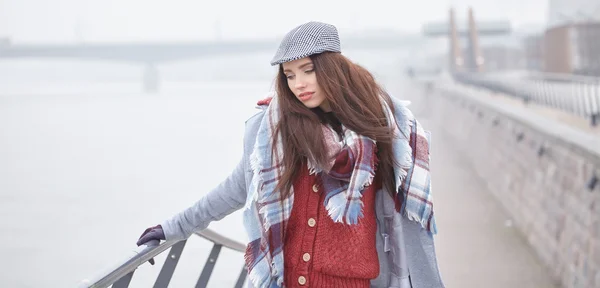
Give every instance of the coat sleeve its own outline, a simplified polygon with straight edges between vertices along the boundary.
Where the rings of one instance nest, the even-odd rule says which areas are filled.
[[[230,175],[218,185],[190,207],[182,211],[171,218],[161,223],[167,240],[181,240],[186,239],[191,236],[194,232],[205,229],[211,222],[219,220],[241,208],[245,205],[247,194],[247,182],[246,165],[247,159],[250,154],[264,113],[264,109],[246,121],[246,126],[244,138],[244,153],[240,161]]]
[[[244,162],[244,156],[242,159],[237,165],[233,171],[226,179],[190,207],[182,211],[161,224],[167,240],[181,240],[186,239],[192,235],[195,231],[203,230],[213,221],[219,220],[244,206],[246,198],[246,188]]]

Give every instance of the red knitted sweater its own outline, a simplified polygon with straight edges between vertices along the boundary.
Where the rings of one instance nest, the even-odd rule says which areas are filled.
[[[294,202],[286,233],[286,237],[284,245],[285,287],[338,288],[369,288],[371,279],[376,278],[379,274],[379,265],[376,247],[376,232],[375,193],[381,186],[379,179],[375,177],[373,184],[363,191],[363,216],[356,225],[351,225],[336,223],[330,218],[324,205],[325,195],[320,187],[320,175],[309,175],[308,167],[304,166],[301,170],[293,185],[294,191]],[[333,169],[351,169],[351,164],[344,161],[337,161]]]

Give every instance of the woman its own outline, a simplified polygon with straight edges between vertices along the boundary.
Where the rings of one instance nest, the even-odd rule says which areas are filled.
[[[276,87],[276,96],[259,102],[262,111],[247,121],[244,142],[244,155],[237,167],[227,179],[192,206],[160,225],[146,229],[138,241],[138,245],[154,240],[171,240],[186,239],[195,231],[205,229],[211,221],[218,220],[240,208],[244,208],[244,224],[250,240],[245,257],[251,287],[377,287],[428,288],[443,287],[437,267],[432,235],[436,232],[430,189],[428,136],[403,103],[393,99],[378,85],[367,70],[351,62],[341,54],[339,37],[335,27],[326,23],[308,22],[295,28],[285,36],[271,64],[279,66]]]

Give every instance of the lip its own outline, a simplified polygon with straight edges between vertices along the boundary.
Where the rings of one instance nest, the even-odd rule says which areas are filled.
[[[305,93],[301,93],[298,97],[300,100],[304,102],[310,100],[312,97],[314,93],[315,92],[303,92]]]

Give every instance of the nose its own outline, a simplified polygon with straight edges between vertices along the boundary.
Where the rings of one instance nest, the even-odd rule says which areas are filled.
[[[298,77],[297,75],[295,83],[295,88],[297,89],[301,89],[306,87],[306,82],[302,77]]]

